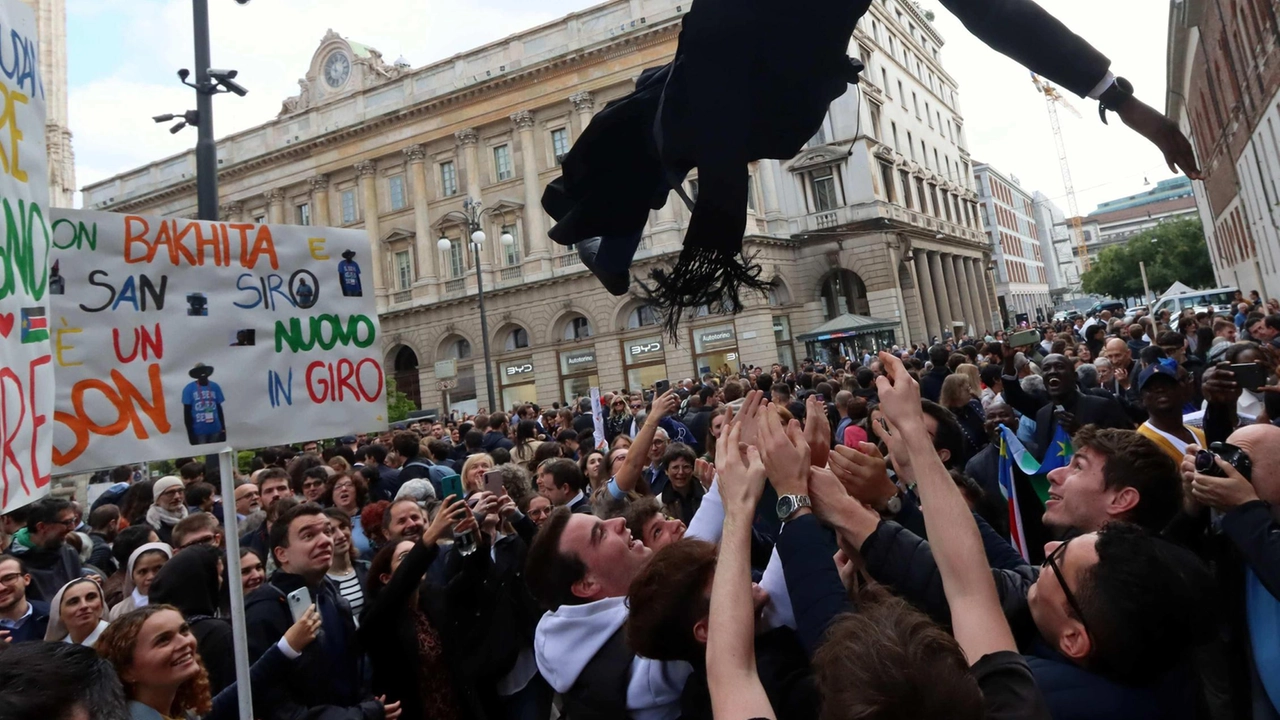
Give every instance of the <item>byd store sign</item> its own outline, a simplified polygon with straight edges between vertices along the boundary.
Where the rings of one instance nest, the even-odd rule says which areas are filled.
[[[508,377],[513,377],[531,373],[533,372],[535,366],[530,362],[511,364],[504,367],[504,374]]]
[[[629,347],[629,354],[633,359],[653,354],[662,352],[663,348],[661,341],[653,341],[634,344]]]

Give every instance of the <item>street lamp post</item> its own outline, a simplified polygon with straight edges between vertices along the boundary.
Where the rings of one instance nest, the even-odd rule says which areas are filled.
[[[475,266],[481,327],[489,412],[496,412],[495,387],[483,286],[479,249],[486,239],[481,222],[485,216],[494,212],[492,208],[482,209],[482,201],[467,197],[463,202],[463,211],[451,211],[442,216],[441,221],[454,220],[463,224],[466,228]],[[447,252],[452,249],[452,241],[447,237],[442,235],[437,244],[438,250]],[[508,247],[514,243],[513,235],[504,232],[500,237],[501,244]]]
[[[191,73],[185,68],[178,71],[179,81],[197,91],[197,110],[180,113],[171,113],[153,116],[153,120],[158,123],[180,120],[169,131],[175,134],[188,125],[195,126],[198,132],[196,151],[197,175],[198,220],[218,221],[218,199],[217,152],[213,129],[212,97],[216,94],[232,92],[243,98],[248,91],[236,82],[237,71],[210,68],[210,52],[208,0],[192,0],[195,55],[195,81],[191,82],[187,80]],[[249,0],[236,0],[242,5]]]

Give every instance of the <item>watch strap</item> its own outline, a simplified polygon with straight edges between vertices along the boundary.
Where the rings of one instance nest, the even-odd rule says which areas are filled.
[[[1099,96],[1099,113],[1102,123],[1108,124],[1106,114],[1108,110],[1117,112],[1129,101],[1133,98],[1133,85],[1126,79],[1122,77],[1116,77],[1112,84]]]

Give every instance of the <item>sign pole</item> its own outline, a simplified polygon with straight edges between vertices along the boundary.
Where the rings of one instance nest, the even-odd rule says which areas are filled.
[[[240,582],[240,559],[239,536],[235,506],[233,463],[236,455],[234,450],[229,447],[218,453],[223,509],[224,536],[226,552],[226,565],[229,590],[239,713],[240,720],[254,720],[250,682],[247,631],[245,617],[243,587]]]

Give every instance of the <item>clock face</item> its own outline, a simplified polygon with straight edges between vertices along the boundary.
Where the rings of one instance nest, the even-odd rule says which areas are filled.
[[[335,89],[344,85],[350,74],[351,66],[347,55],[340,50],[329,55],[326,59],[323,66],[323,73],[326,84]]]

